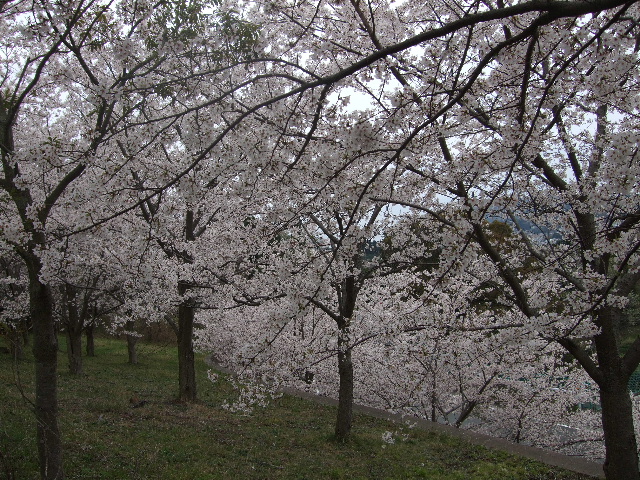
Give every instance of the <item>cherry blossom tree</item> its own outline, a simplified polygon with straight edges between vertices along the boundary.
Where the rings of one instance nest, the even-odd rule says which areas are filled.
[[[42,2],[27,5],[22,2],[5,2],[0,13],[3,39],[0,105],[0,142],[2,153],[3,176],[0,180],[3,198],[2,243],[16,252],[24,261],[29,281],[30,312],[34,336],[33,349],[36,360],[36,385],[35,406],[38,448],[42,478],[63,478],[61,438],[57,420],[57,344],[51,285],[53,270],[47,267],[45,256],[56,258],[63,249],[54,247],[69,234],[118,216],[135,207],[140,195],[133,187],[130,171],[140,162],[149,164],[158,159],[141,153],[184,111],[170,113],[162,110],[172,102],[165,92],[179,89],[183,78],[201,80],[205,73],[186,69],[185,60],[190,54],[184,46],[187,39],[165,34],[175,24],[159,21],[158,14],[173,7],[174,3],[104,2],[78,0],[70,3]],[[150,97],[154,97],[153,118],[143,115],[141,107]],[[165,174],[164,185],[170,182],[172,173],[160,168],[159,177]]]
[[[335,428],[335,437],[343,441],[348,438],[352,427],[355,379],[353,354],[354,348],[379,335],[381,331],[397,331],[405,316],[371,315],[359,304],[376,290],[381,282],[394,283],[393,275],[426,260],[423,245],[414,246],[413,237],[397,229],[393,242],[385,242],[386,248],[381,249],[383,234],[390,234],[393,219],[378,205],[370,203],[370,208],[352,209],[359,198],[336,194],[330,185],[325,192],[314,190],[313,181],[307,179],[304,191],[289,190],[289,203],[278,205],[276,218],[289,218],[290,212],[303,210],[295,224],[289,226],[265,246],[259,260],[262,267],[254,274],[257,281],[243,282],[243,288],[248,289],[247,283],[263,288],[261,297],[255,294],[244,298],[260,298],[258,302],[249,302],[239,315],[236,308],[226,320],[208,322],[208,333],[199,341],[215,352],[226,349],[226,353],[215,354],[226,365],[259,382],[257,400],[263,402],[264,388],[274,389],[282,383],[299,382],[300,378],[312,379],[319,363],[325,363],[334,371],[323,375],[323,392],[338,396],[338,410]],[[356,193],[359,182],[368,181],[368,170],[363,168],[342,172],[336,179],[336,183]],[[275,279],[277,283],[267,290],[272,293],[265,297],[264,287]],[[326,188],[324,178],[312,176],[320,179],[319,190]],[[232,332],[232,339],[222,335],[223,331]],[[245,404],[249,397],[244,395],[241,403]]]
[[[62,451],[57,418],[57,340],[54,324],[52,295],[49,286],[41,277],[43,265],[39,253],[48,247],[44,227],[51,216],[53,208],[67,188],[81,176],[106,133],[109,123],[108,103],[99,101],[94,125],[78,123],[78,116],[66,116],[76,98],[72,90],[63,95],[55,79],[67,80],[57,61],[59,51],[75,40],[72,33],[84,16],[100,14],[100,9],[90,13],[91,5],[81,4],[62,13],[53,6],[22,12],[20,3],[6,5],[2,13],[3,36],[6,40],[6,48],[3,53],[2,90],[0,113],[3,177],[1,182],[5,204],[3,241],[13,247],[26,264],[29,280],[30,312],[34,335],[34,355],[36,359],[36,396],[37,440],[42,478],[62,478]],[[62,124],[78,126],[77,135],[65,135]],[[50,118],[47,111],[58,111],[58,118]],[[94,130],[95,135],[86,133]]]
[[[465,269],[469,241],[475,241],[494,264],[512,302],[525,315],[532,331],[556,342],[572,354],[599,387],[607,452],[606,469],[608,478],[638,478],[637,449],[627,382],[639,362],[636,345],[620,355],[617,325],[627,296],[637,281],[637,207],[631,179],[635,162],[635,79],[637,75],[637,5],[623,2],[501,3],[466,2],[448,6],[367,4],[356,2],[285,5],[278,14],[295,24],[294,46],[305,42],[312,53],[307,67],[319,76],[301,84],[297,91],[319,90],[317,106],[288,169],[304,168],[304,159],[319,152],[323,114],[334,104],[324,101],[332,87],[348,84],[371,98],[370,116],[385,129],[388,155],[379,165],[377,173],[396,168],[398,181],[394,195],[372,197],[425,211],[438,226],[434,240],[443,246],[450,274]],[[496,247],[483,222],[491,214],[511,221],[524,234],[518,254]],[[533,258],[539,262],[537,281],[519,274]],[[349,129],[341,138],[359,142],[364,152],[380,151],[377,145],[370,148]],[[594,358],[581,342],[592,337],[596,353]],[[525,230],[521,221],[539,225],[537,235]],[[342,32],[355,32],[345,38]]]
[[[597,369],[572,339],[562,341],[601,387],[603,413],[622,401],[628,414],[625,379],[637,364],[634,346],[621,364],[612,335],[605,333],[604,300],[624,297],[633,276],[634,249],[591,255],[599,244],[602,209],[584,213],[583,204],[593,208],[588,192],[569,195],[584,178],[609,171],[610,150],[633,161],[634,108],[623,103],[633,97],[637,7],[624,1],[487,3],[472,1],[443,6],[439,3],[423,5],[351,2],[242,3],[220,2],[221,11],[236,10],[262,28],[256,43],[265,55],[221,69],[205,61],[209,46],[232,45],[238,32],[212,29],[205,38],[180,29],[180,20],[199,11],[179,1],[177,17],[162,9],[167,3],[77,1],[62,5],[45,1],[25,7],[22,2],[5,2],[0,11],[3,36],[0,141],[2,148],[4,206],[2,240],[21,256],[27,267],[36,360],[36,409],[42,477],[62,478],[62,457],[56,411],[56,346],[49,279],[42,254],[67,234],[106,222],[174,187],[199,164],[222,153],[242,152],[247,166],[240,191],[252,191],[260,177],[299,186],[313,175],[327,186],[352,162],[368,159],[368,180],[346,197],[356,199],[351,211],[371,209],[368,197],[385,198],[427,209],[448,228],[460,221],[493,260],[528,320],[553,313],[535,303],[526,307],[515,278],[482,239],[480,220],[493,208],[504,211],[502,200],[512,191],[526,200],[509,205],[516,218],[527,218],[526,201],[537,206],[536,182],[554,194],[556,211],[565,204],[574,209],[584,266],[613,281],[590,306],[596,322],[572,334],[591,335],[600,327]],[[174,129],[178,118],[215,105],[225,106],[210,119],[205,142],[188,161],[174,168],[151,146]],[[638,478],[630,415],[623,413],[604,422],[610,478]],[[626,207],[611,209],[613,244],[632,240],[637,215],[630,206],[633,190],[618,197]],[[562,164],[556,150],[579,151],[562,138],[574,139],[603,156],[590,162],[568,152]],[[372,98],[372,108],[365,112],[349,112],[346,95],[355,90]],[[467,235],[440,238],[450,259],[465,257],[455,249]],[[536,220],[571,244],[571,235],[549,217]],[[375,191],[379,176],[394,175],[398,192]],[[130,179],[134,170],[146,183],[144,193]],[[581,300],[593,292],[591,276],[581,291]],[[459,199],[443,208],[440,194]],[[598,142],[589,140],[590,125],[596,125]],[[622,449],[611,436],[614,431],[622,431]],[[613,135],[630,151],[613,148]],[[361,227],[348,222],[344,237]],[[564,176],[567,164],[574,175],[573,184]],[[302,214],[299,207],[289,214],[289,222]],[[571,270],[555,284],[575,278]],[[618,94],[606,89],[621,81]],[[593,69],[585,63],[592,58],[598,59]],[[483,151],[482,161],[469,162]],[[346,158],[335,155],[351,148]]]
[[[527,319],[521,323],[538,336],[556,342],[569,352],[599,387],[606,452],[605,467],[608,478],[638,478],[637,448],[628,382],[640,359],[638,339],[623,355],[620,342],[621,325],[628,296],[638,281],[638,207],[632,173],[636,165],[635,106],[628,101],[636,96],[637,63],[634,14],[624,7],[612,17],[594,16],[582,22],[570,22],[571,29],[533,27],[527,41],[502,50],[517,35],[507,32],[487,47],[497,51],[492,63],[477,69],[477,81],[462,98],[451,98],[457,107],[448,111],[447,116],[413,131],[407,142],[409,182],[416,181],[414,196],[398,197],[398,203],[418,209],[443,229],[437,237],[452,272],[466,268],[469,242],[475,242],[491,262],[505,292],[503,301],[517,307]],[[505,245],[490,236],[488,216],[510,222],[519,237]],[[517,72],[503,68],[504,56],[521,59]],[[398,101],[411,110],[411,88]],[[442,86],[446,92],[449,79],[443,77]],[[480,89],[491,87],[490,97]],[[445,203],[436,193],[450,198]],[[516,89],[513,85],[514,77],[520,81]]]
[[[234,197],[233,187],[225,186],[228,174],[218,171],[212,182],[211,169],[204,172],[198,168],[189,175],[184,177],[175,189],[166,192],[155,201],[148,200],[142,204],[141,216],[148,225],[148,237],[154,244],[149,247],[159,251],[145,257],[144,261],[152,266],[158,272],[150,285],[145,285],[147,292],[154,294],[148,297],[149,310],[161,310],[165,315],[154,315],[167,319],[177,335],[179,365],[178,398],[182,401],[192,402],[196,400],[196,384],[194,346],[195,313],[199,309],[214,309],[218,307],[220,294],[217,290],[227,291],[222,287],[229,281],[229,268],[237,263],[238,257],[246,253],[243,245],[234,246],[221,240],[221,234],[228,242],[228,231],[243,220],[242,208]],[[135,295],[144,296],[139,289],[134,289]],[[173,283],[174,294],[167,294]],[[207,166],[215,168],[215,162],[209,162]],[[160,291],[163,296],[162,302],[157,298]],[[239,173],[233,169],[233,177]],[[177,310],[177,322],[173,321]],[[147,315],[147,321],[154,320]]]
[[[337,209],[331,214],[311,214],[309,224],[293,238],[297,242],[301,235],[307,235],[312,244],[304,250],[311,249],[316,242],[314,255],[318,264],[312,268],[312,276],[304,282],[314,289],[305,294],[303,289],[298,295],[302,294],[303,298],[335,322],[337,339],[336,348],[339,381],[338,396],[338,410],[335,429],[335,435],[338,440],[344,441],[349,437],[353,418],[354,375],[352,353],[353,346],[352,329],[352,321],[355,314],[359,295],[366,281],[376,274],[376,266],[366,261],[366,247],[375,235],[373,228],[381,209],[376,207],[361,219],[344,218]],[[347,235],[345,225],[352,223],[361,223],[361,228],[351,228],[351,235]],[[326,241],[321,240],[326,235]]]
[[[114,313],[122,304],[121,286],[124,278],[122,269],[117,268],[117,263],[113,263],[102,239],[98,239],[96,234],[86,235],[73,237],[65,242],[65,250],[62,255],[63,265],[57,264],[53,259],[49,258],[47,269],[58,271],[49,282],[53,292],[55,303],[55,312],[60,326],[65,332],[67,340],[67,352],[70,373],[76,375],[82,374],[82,336],[90,325],[103,315]]]
[[[216,243],[211,235],[203,236],[216,223],[221,226],[218,216],[222,214],[234,219],[231,207],[233,186],[229,185],[229,176],[236,182],[243,169],[237,167],[241,158],[230,158],[228,148],[223,147],[213,151],[207,161],[193,165],[194,160],[208,147],[214,133],[225,123],[224,110],[233,108],[223,95],[217,97],[207,91],[210,85],[182,79],[179,89],[163,92],[163,96],[180,105],[179,113],[186,103],[190,108],[146,151],[154,152],[172,175],[182,178],[169,189],[165,189],[166,174],[159,180],[157,173],[151,169],[131,172],[137,188],[143,195],[150,191],[161,192],[155,197],[146,196],[139,204],[141,217],[149,230],[145,233],[164,254],[165,258],[156,256],[152,261],[158,262],[154,267],[164,271],[173,270],[171,277],[176,277],[174,303],[177,307],[177,323],[172,320],[173,314],[167,311],[166,316],[177,337],[179,366],[178,373],[178,397],[179,401],[194,402],[197,397],[194,350],[193,345],[195,310],[204,302],[202,293],[211,290],[220,281],[215,275],[207,274],[200,265],[207,265],[208,270],[217,271],[215,266],[223,255],[217,258],[212,246]],[[174,15],[172,36],[194,42],[187,47],[185,67],[193,71],[204,69],[225,70],[238,63],[253,59],[257,27],[236,17],[232,11],[224,12],[213,21],[204,13],[207,7],[205,3],[189,3],[187,9],[178,8]],[[204,45],[199,39],[211,39],[211,29],[221,30],[224,35],[233,35],[233,42]],[[234,91],[235,85],[219,80],[216,89]],[[151,117],[156,106],[151,102],[142,109],[144,115]],[[135,155],[123,144],[119,144],[125,156]],[[169,285],[163,284],[160,288],[163,292]],[[196,262],[196,256],[205,257]],[[157,303],[157,297],[151,300]]]
[[[478,430],[515,441],[576,454],[594,454],[600,459],[602,455],[602,438],[598,413],[580,408],[597,398],[597,392],[584,371],[578,370],[566,360],[561,346],[539,338],[533,338],[526,328],[512,326],[521,320],[522,314],[516,310],[487,299],[487,292],[477,286],[483,270],[478,268],[483,262],[481,258],[468,266],[462,277],[443,280],[436,270],[430,280],[425,280],[424,274],[410,276],[405,272],[405,287],[400,299],[393,296],[379,298],[379,315],[394,315],[400,313],[405,317],[402,329],[388,332],[370,341],[360,354],[366,374],[362,379],[360,402],[399,413],[405,413],[462,428]],[[486,276],[480,284],[491,287],[492,277]]]

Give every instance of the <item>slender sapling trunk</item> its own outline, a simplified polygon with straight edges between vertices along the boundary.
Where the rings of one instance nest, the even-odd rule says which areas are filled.
[[[135,326],[135,322],[130,320],[125,323],[125,328],[127,332],[126,336],[128,353],[128,364],[137,364],[138,362],[136,345],[138,340],[138,336],[133,333]]]

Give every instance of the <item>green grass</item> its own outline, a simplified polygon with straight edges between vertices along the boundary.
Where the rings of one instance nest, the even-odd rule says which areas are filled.
[[[355,416],[353,439],[345,444],[335,443],[331,437],[335,412],[333,408],[286,396],[246,417],[223,410],[220,405],[235,394],[224,379],[213,384],[206,379],[206,368],[202,356],[198,358],[200,403],[193,405],[175,404],[177,362],[175,347],[139,344],[139,365],[127,365],[124,341],[97,338],[97,358],[84,358],[85,375],[76,379],[66,372],[66,356],[60,353],[60,421],[64,439],[65,471],[69,479],[395,479],[489,480],[550,479],[577,480],[589,477],[544,466],[535,462],[467,444],[448,436],[407,429],[408,439],[389,445],[382,443],[382,432],[398,430],[399,426],[365,416]],[[33,392],[33,361],[28,359],[14,365],[8,354],[0,354],[0,451],[18,480],[38,478],[33,417],[28,406]],[[130,398],[134,396],[149,402],[141,408],[131,408]],[[16,379],[17,371],[26,399],[21,396]]]

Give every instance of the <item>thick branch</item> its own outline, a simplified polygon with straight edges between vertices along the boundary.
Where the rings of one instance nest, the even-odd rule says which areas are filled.
[[[43,206],[38,213],[38,218],[43,225],[45,224],[51,209],[58,199],[69,185],[83,173],[86,167],[85,163],[80,163],[65,176],[58,184],[52,192],[46,198]]]
[[[569,352],[575,358],[594,381],[601,387],[604,381],[604,376],[602,372],[585,350],[576,342],[572,339],[568,338],[561,338],[556,341]]]
[[[306,296],[305,299],[318,308],[339,324],[342,322],[342,318],[331,310],[325,305],[313,296]]]
[[[480,224],[476,223],[471,223],[474,234],[478,243],[482,249],[489,257],[499,270],[500,275],[509,286],[516,298],[516,302],[521,311],[528,317],[535,317],[535,312],[530,306],[525,292],[518,278],[513,269],[509,267],[496,248],[492,245]]]

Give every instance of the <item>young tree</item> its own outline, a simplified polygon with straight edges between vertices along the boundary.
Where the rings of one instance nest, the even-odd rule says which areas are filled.
[[[68,277],[57,286],[58,293],[56,297],[58,305],[57,311],[61,326],[65,331],[67,339],[67,354],[69,362],[69,373],[76,375],[83,374],[82,361],[82,336],[98,317],[114,312],[122,305],[119,299],[120,279],[116,275],[110,276],[110,272],[105,271],[99,272],[99,265],[82,265],[84,273],[76,272],[76,276]],[[89,344],[86,349],[89,351]],[[66,272],[68,276],[70,272]]]
[[[220,333],[231,330],[240,349],[228,346],[226,355],[215,355],[247,376],[251,370],[254,379],[270,378],[272,388],[282,383],[300,384],[300,378],[305,378],[310,384],[320,363],[328,365],[321,382],[314,381],[314,388],[323,383],[322,391],[338,397],[338,410],[335,427],[335,437],[343,442],[350,436],[353,418],[354,389],[359,380],[355,379],[353,352],[355,347],[363,348],[367,338],[374,338],[382,331],[398,331],[405,318],[401,314],[397,317],[371,315],[361,303],[370,301],[381,282],[395,286],[384,291],[403,288],[394,274],[407,268],[415,268],[417,261],[424,259],[423,247],[412,244],[413,238],[399,229],[394,233],[395,242],[385,242],[387,249],[382,249],[382,235],[390,233],[391,218],[374,204],[368,209],[350,209],[358,199],[349,197],[349,193],[362,177],[366,180],[367,170],[340,174],[341,191],[333,187],[326,193],[315,191],[308,180],[305,192],[291,193],[287,196],[291,203],[278,206],[276,210],[298,211],[302,208],[313,213],[302,213],[295,225],[290,225],[264,247],[259,257],[260,267],[255,273],[255,278],[243,285],[246,290],[258,289],[262,296],[255,294],[244,298],[262,298],[261,302],[250,302],[242,311],[247,313],[240,315],[235,310],[229,322],[210,322],[208,336],[211,340],[209,348],[216,352],[221,349],[220,341],[232,343]],[[258,400],[262,402],[263,389],[258,387]],[[287,218],[286,214],[278,213],[276,218]],[[307,194],[315,198],[309,201]]]

